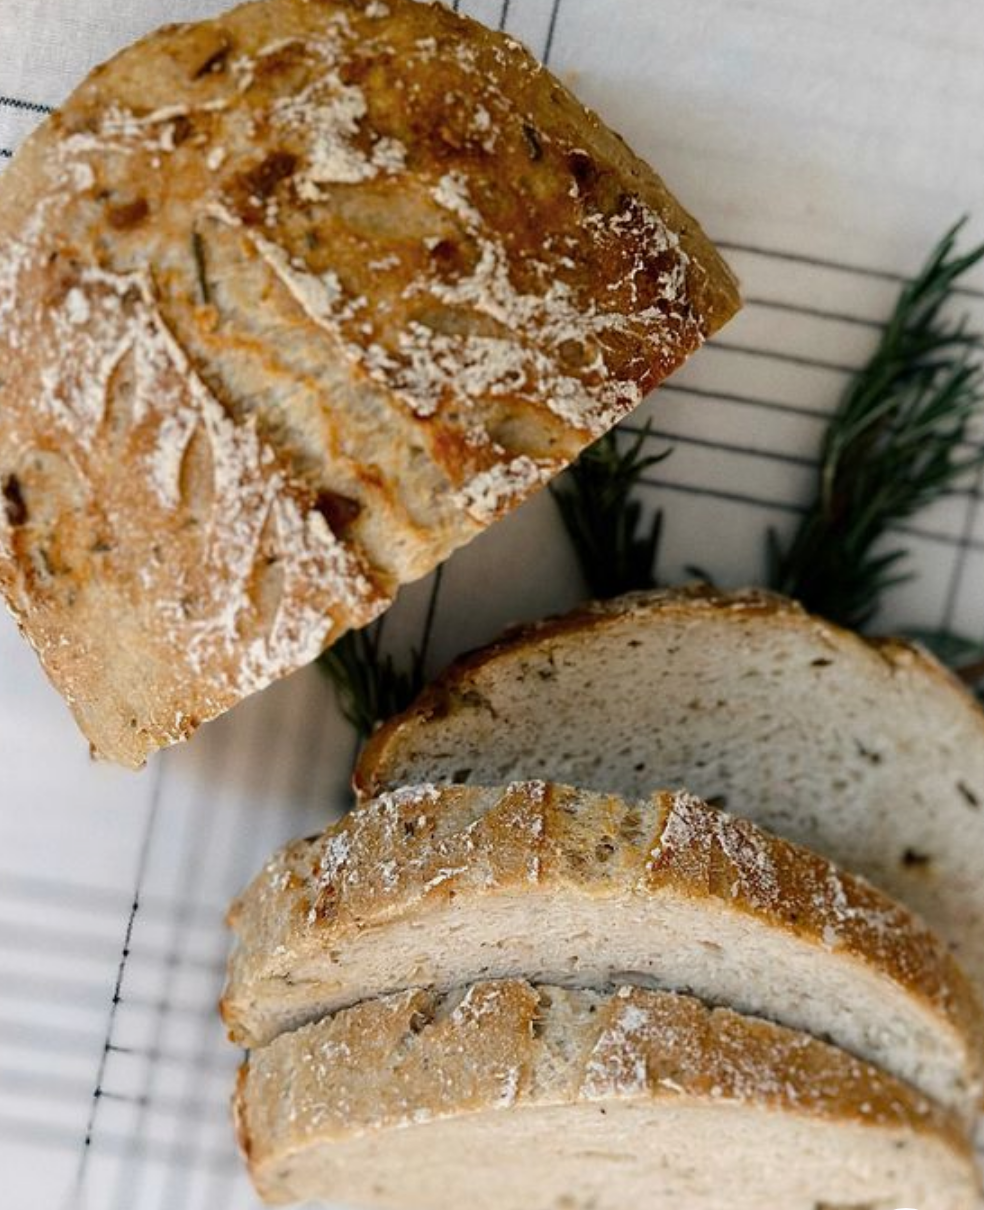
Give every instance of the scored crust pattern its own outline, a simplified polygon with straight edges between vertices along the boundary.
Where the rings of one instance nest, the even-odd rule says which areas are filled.
[[[954,1119],[904,1084],[810,1036],[721,1008],[711,1009],[691,997],[624,986],[606,991],[569,990],[512,979],[477,983],[439,997],[420,988],[369,1001],[282,1036],[251,1055],[242,1070],[235,1100],[238,1137],[259,1189],[270,1195],[290,1169],[289,1159],[309,1147],[337,1145],[364,1132],[411,1128],[461,1114],[624,1100],[682,1102],[794,1114],[808,1119],[937,1137],[958,1156],[972,1182],[967,1142]]]
[[[737,308],[733,279],[701,232],[654,175],[516,43],[434,5],[267,0],[203,24],[165,28],[99,69],[20,151],[0,184],[0,588],[98,751],[131,764],[313,656],[348,627],[364,624],[386,606],[398,584],[417,577],[545,481],[637,403]]]

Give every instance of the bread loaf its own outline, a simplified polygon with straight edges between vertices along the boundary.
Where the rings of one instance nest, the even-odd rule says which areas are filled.
[[[474,984],[443,997],[417,989],[361,1004],[279,1038],[249,1056],[235,1098],[239,1135],[257,1190],[269,1202],[315,1199],[386,1210],[528,1210],[532,1207],[621,1210],[626,1206],[676,1207],[680,1210],[898,1210],[975,1210],[979,1184],[966,1142],[943,1112],[891,1077],[808,1036],[679,996],[627,987],[611,992],[559,989],[515,980]]]
[[[209,21],[161,29],[98,69],[21,148],[0,180],[0,590],[97,753],[132,766],[262,686],[307,662],[350,627],[363,625],[387,605],[399,584],[417,578],[530,493],[631,408],[737,309],[735,281],[711,245],[654,173],[515,41],[439,6],[403,0],[261,0]]]
[[[631,801],[541,783],[517,783],[505,789],[413,787],[365,803],[319,838],[295,843],[276,855],[229,913],[237,939],[222,1009],[235,1041],[260,1046],[281,1032],[360,1000],[421,985],[445,989],[477,979],[521,976],[544,982],[591,986],[616,978],[687,992],[823,1036],[909,1082],[970,1120],[980,1104],[984,1063],[984,1022],[980,1005],[940,942],[906,910],[824,860],[678,793]]]

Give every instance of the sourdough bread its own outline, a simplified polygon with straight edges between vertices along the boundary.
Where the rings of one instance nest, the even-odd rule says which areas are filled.
[[[355,778],[365,796],[414,781],[494,783],[540,776],[637,798],[659,785],[679,785],[831,858],[915,909],[943,936],[968,974],[984,991],[984,714],[963,687],[926,652],[894,639],[867,641],[807,614],[795,604],[772,594],[688,589],[633,595],[520,630],[456,663],[404,714],[383,727],[364,750]]]
[[[387,605],[398,585],[420,576],[551,477],[679,364],[738,307],[734,279],[698,227],[649,168],[515,41],[443,8],[404,0],[263,0],[197,24],[162,28],[98,69],[20,149],[0,181],[0,591],[98,754],[131,765],[316,655],[349,627],[363,625]]]
[[[365,803],[319,838],[292,844],[276,856],[229,912],[237,937],[222,1009],[234,1040],[249,1046],[359,1000],[420,985],[444,989],[480,978],[520,976],[551,983],[593,986],[618,978],[686,992],[820,1035],[918,1087],[969,1119],[981,1100],[984,1030],[980,1006],[941,943],[905,909],[830,863],[683,794],[661,794],[636,802],[534,781],[499,789],[414,787]]]
[[[892,1210],[905,1205],[931,1210],[974,1210],[978,1179],[964,1139],[946,1114],[908,1088],[878,1070],[804,1035],[680,996],[627,987],[610,992],[554,988],[516,981],[478,983],[443,997],[428,991],[410,990],[355,1006],[277,1039],[249,1056],[235,1097],[239,1135],[257,1190],[271,1203],[313,1198],[388,1210],[536,1210],[621,1210],[627,1206],[670,1206],[696,1210]]]

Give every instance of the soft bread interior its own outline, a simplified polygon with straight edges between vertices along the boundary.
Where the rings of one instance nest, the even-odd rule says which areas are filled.
[[[354,988],[362,1000],[421,984],[444,990],[465,982],[514,976],[552,984],[586,987],[617,981],[695,994],[708,1001],[762,1016],[827,1039],[909,1082],[942,1103],[968,1113],[980,1097],[979,1087],[968,1088],[968,1058],[965,1040],[942,1022],[939,1014],[847,954],[834,954],[779,928],[766,928],[748,915],[665,891],[656,896],[612,899],[551,888],[540,891],[533,887],[518,894],[467,896],[420,905],[404,917],[363,931],[356,943],[327,949],[309,945],[293,962],[289,980],[269,979],[246,985],[246,1000],[234,1006],[235,1017],[248,1020],[253,1039],[261,1042],[352,1003]]]
[[[623,1210],[628,1206],[693,1210],[892,1210],[905,1206],[950,1210],[972,1210],[976,1198],[966,1171],[937,1140],[912,1133],[811,1121],[786,1113],[683,1100],[633,1101],[496,1110],[418,1124],[401,1130],[373,1131],[343,1141],[303,1146],[256,1173],[260,1188],[275,1202],[330,1196],[334,1201],[386,1210]]]
[[[668,593],[614,604],[609,614],[526,634],[485,658],[473,657],[368,745],[356,778],[371,793],[416,781],[492,784],[533,776],[638,798],[658,785],[685,785],[701,797],[829,857],[915,909],[943,936],[972,979],[984,989],[984,720],[973,702],[932,662],[897,644],[870,645],[769,597]]]

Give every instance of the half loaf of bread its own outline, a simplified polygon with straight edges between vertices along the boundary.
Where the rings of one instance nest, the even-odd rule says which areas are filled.
[[[282,1036],[249,1056],[235,1099],[240,1140],[259,1193],[270,1202],[316,1199],[387,1210],[623,1210],[627,1206],[675,1207],[681,1210],[896,1210],[903,1205],[931,1210],[976,1210],[979,1183],[966,1142],[947,1115],[901,1082],[804,1034],[675,995],[625,986],[613,992],[554,988],[512,980],[477,983],[444,996],[418,989],[368,1001]]]
[[[551,477],[696,349],[739,306],[733,278],[705,236],[647,166],[515,41],[443,8],[407,0],[261,0],[209,21],[160,29],[98,69],[22,147],[0,179],[0,591],[98,754],[131,765],[316,655],[349,627],[363,625],[387,605],[400,584],[420,576]]]
[[[906,1080],[969,1119],[979,1106],[984,1066],[984,1023],[979,1003],[940,942],[905,909],[828,862],[679,793],[632,801],[532,781],[503,789],[412,787],[363,804],[318,839],[296,842],[276,855],[229,913],[237,938],[222,1009],[234,1039],[252,1047],[281,1032],[366,998],[421,985],[444,989],[477,979],[521,976],[556,984],[597,986],[616,978],[686,992],[817,1034]]]

